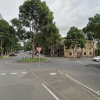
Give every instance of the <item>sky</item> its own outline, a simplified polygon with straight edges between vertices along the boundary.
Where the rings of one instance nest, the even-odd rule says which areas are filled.
[[[81,29],[86,26],[88,22],[88,18],[91,17],[92,17],[96,14],[100,14],[100,0],[40,0],[42,1],[46,1],[47,6],[48,6],[53,13],[54,17],[54,21],[56,22],[56,26],[59,28],[60,34],[61,34],[63,38],[64,37],[68,34],[67,33],[72,26],[74,26],[80,29]],[[0,0],[1,1],[0,6],[0,14],[2,15],[3,19],[8,20],[6,21],[10,22],[10,20],[14,18],[18,18],[19,6],[23,4],[25,0]]]

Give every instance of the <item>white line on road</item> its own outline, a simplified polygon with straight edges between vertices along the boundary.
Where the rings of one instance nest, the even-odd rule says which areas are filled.
[[[56,100],[60,100],[54,93],[43,84],[41,85],[53,96]]]
[[[38,76],[34,73],[32,72],[33,75],[41,80],[51,88],[64,98],[64,100],[70,100],[67,98],[58,91],[48,83]]]
[[[16,73],[10,73],[13,75],[18,74]]]
[[[85,85],[73,78],[68,75],[63,73],[63,74],[72,80],[76,82],[87,89],[96,94],[100,96],[100,93],[99,93]],[[62,74],[62,72],[58,70],[61,74]],[[99,98],[96,96],[94,97],[98,98],[100,100],[100,98]],[[93,95],[92,92],[91,94]]]
[[[28,72],[22,72],[22,74],[26,74]]]
[[[1,73],[0,75],[6,75],[8,73]]]
[[[82,64],[84,65],[82,62],[76,61],[74,62]]]

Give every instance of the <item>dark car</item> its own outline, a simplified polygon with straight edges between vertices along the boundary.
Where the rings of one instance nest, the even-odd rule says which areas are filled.
[[[19,51],[17,51],[14,53],[19,53]]]
[[[17,56],[17,55],[13,53],[8,56]]]

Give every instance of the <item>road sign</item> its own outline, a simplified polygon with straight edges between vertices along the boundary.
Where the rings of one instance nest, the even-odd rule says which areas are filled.
[[[38,50],[39,56],[39,69],[40,67],[40,53],[42,49],[42,47],[36,47],[37,52]]]
[[[42,48],[43,47],[36,47],[36,49],[38,52],[39,54],[41,52]]]

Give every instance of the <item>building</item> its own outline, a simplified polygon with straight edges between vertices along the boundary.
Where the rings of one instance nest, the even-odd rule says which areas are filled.
[[[64,44],[65,38],[62,38],[61,43],[60,41],[59,55],[65,57],[73,58],[80,57],[93,57],[95,54],[95,49],[96,45],[94,44],[93,40],[90,40],[86,39],[86,41],[85,48],[81,48],[76,46],[75,47],[74,49],[70,48],[68,49]]]

